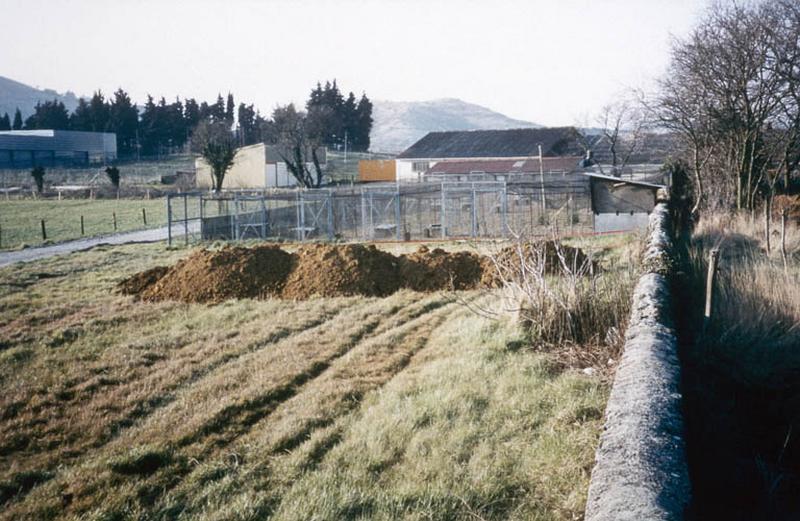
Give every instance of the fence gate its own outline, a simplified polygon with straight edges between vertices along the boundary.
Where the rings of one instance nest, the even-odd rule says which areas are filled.
[[[362,238],[367,239],[402,239],[404,231],[402,225],[402,203],[398,192],[387,192],[369,191],[362,194]]]
[[[297,220],[296,235],[298,240],[303,240],[324,234],[329,239],[333,239],[335,235],[332,198],[332,191],[297,191]]]

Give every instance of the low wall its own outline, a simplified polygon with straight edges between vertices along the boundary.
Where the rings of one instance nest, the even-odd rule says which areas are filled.
[[[671,242],[669,229],[669,214],[665,203],[658,203],[650,217],[643,273],[634,291],[631,314],[623,355],[618,366],[606,412],[605,428],[596,453],[596,462],[592,473],[585,516],[586,521],[657,520],[681,520],[690,501],[690,485],[686,457],[680,387],[680,369],[676,334],[673,326],[669,275]]]

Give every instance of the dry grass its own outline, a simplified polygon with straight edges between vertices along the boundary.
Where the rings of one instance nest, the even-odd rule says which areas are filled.
[[[797,442],[797,404],[800,397],[800,305],[800,271],[794,254],[800,245],[800,231],[794,223],[787,231],[788,260],[785,264],[778,249],[779,237],[772,237],[773,250],[769,255],[764,248],[763,221],[752,221],[749,216],[706,216],[698,223],[688,251],[680,314],[682,324],[685,398],[686,402],[689,458],[695,499],[689,519],[797,519],[800,513],[800,446]],[[705,328],[701,325],[708,255],[712,247],[721,249],[711,322]]]
[[[533,352],[513,321],[477,317],[449,295],[401,292],[384,299],[355,297],[294,302],[242,300],[211,306],[168,303],[138,303],[109,291],[123,277],[152,265],[168,264],[187,254],[186,250],[166,250],[161,244],[105,248],[0,270],[0,519],[120,519],[124,518],[199,519],[397,519],[574,519],[580,517],[608,389],[606,380],[563,367],[551,354]],[[465,291],[458,298],[490,308],[498,296]]]
[[[778,237],[773,237],[771,253],[767,255],[763,235],[763,221],[754,221],[748,216],[713,216],[703,219],[696,228],[690,252],[690,260],[695,278],[694,287],[704,288],[709,250],[719,247],[720,257],[712,321],[701,342],[715,362],[725,364],[734,375],[745,383],[780,387],[786,384],[786,379],[794,380],[794,375],[800,368],[800,352],[797,348],[800,343],[800,271],[794,253],[800,250],[800,229],[794,224],[788,225],[786,242],[789,258],[785,266],[781,256]]]

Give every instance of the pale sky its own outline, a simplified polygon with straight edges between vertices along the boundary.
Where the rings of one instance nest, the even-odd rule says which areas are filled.
[[[237,102],[252,102],[266,114],[276,105],[292,101],[302,104],[317,81],[336,78],[343,91],[366,92],[369,98],[408,101],[451,97],[482,105],[510,116],[552,126],[583,123],[620,92],[628,88],[647,88],[668,64],[670,35],[684,36],[705,10],[708,0],[466,0],[430,1],[200,0],[183,2],[175,0],[0,0],[4,22],[0,31],[0,74],[34,86],[89,95],[98,88],[108,95],[120,85],[141,105],[147,94],[213,101],[218,93],[233,92]]]

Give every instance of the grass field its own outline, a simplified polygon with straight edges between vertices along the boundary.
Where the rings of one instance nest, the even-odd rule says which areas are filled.
[[[580,519],[608,392],[608,379],[563,366],[553,354],[532,348],[510,319],[493,320],[474,314],[463,302],[490,308],[497,297],[491,293],[425,294],[402,291],[386,298],[353,297],[302,301],[238,300],[212,306],[171,303],[139,303],[110,291],[118,280],[150,266],[173,262],[189,253],[155,244],[109,247],[0,270],[0,519]]]
[[[40,221],[44,218],[48,242],[58,242],[81,238],[80,218],[83,214],[85,237],[114,233],[113,214],[116,213],[117,231],[127,231],[166,225],[166,209],[164,199],[97,199],[93,200],[84,199],[80,200],[0,200],[0,249],[12,249],[43,244]],[[147,226],[143,223],[142,208],[146,210]]]

